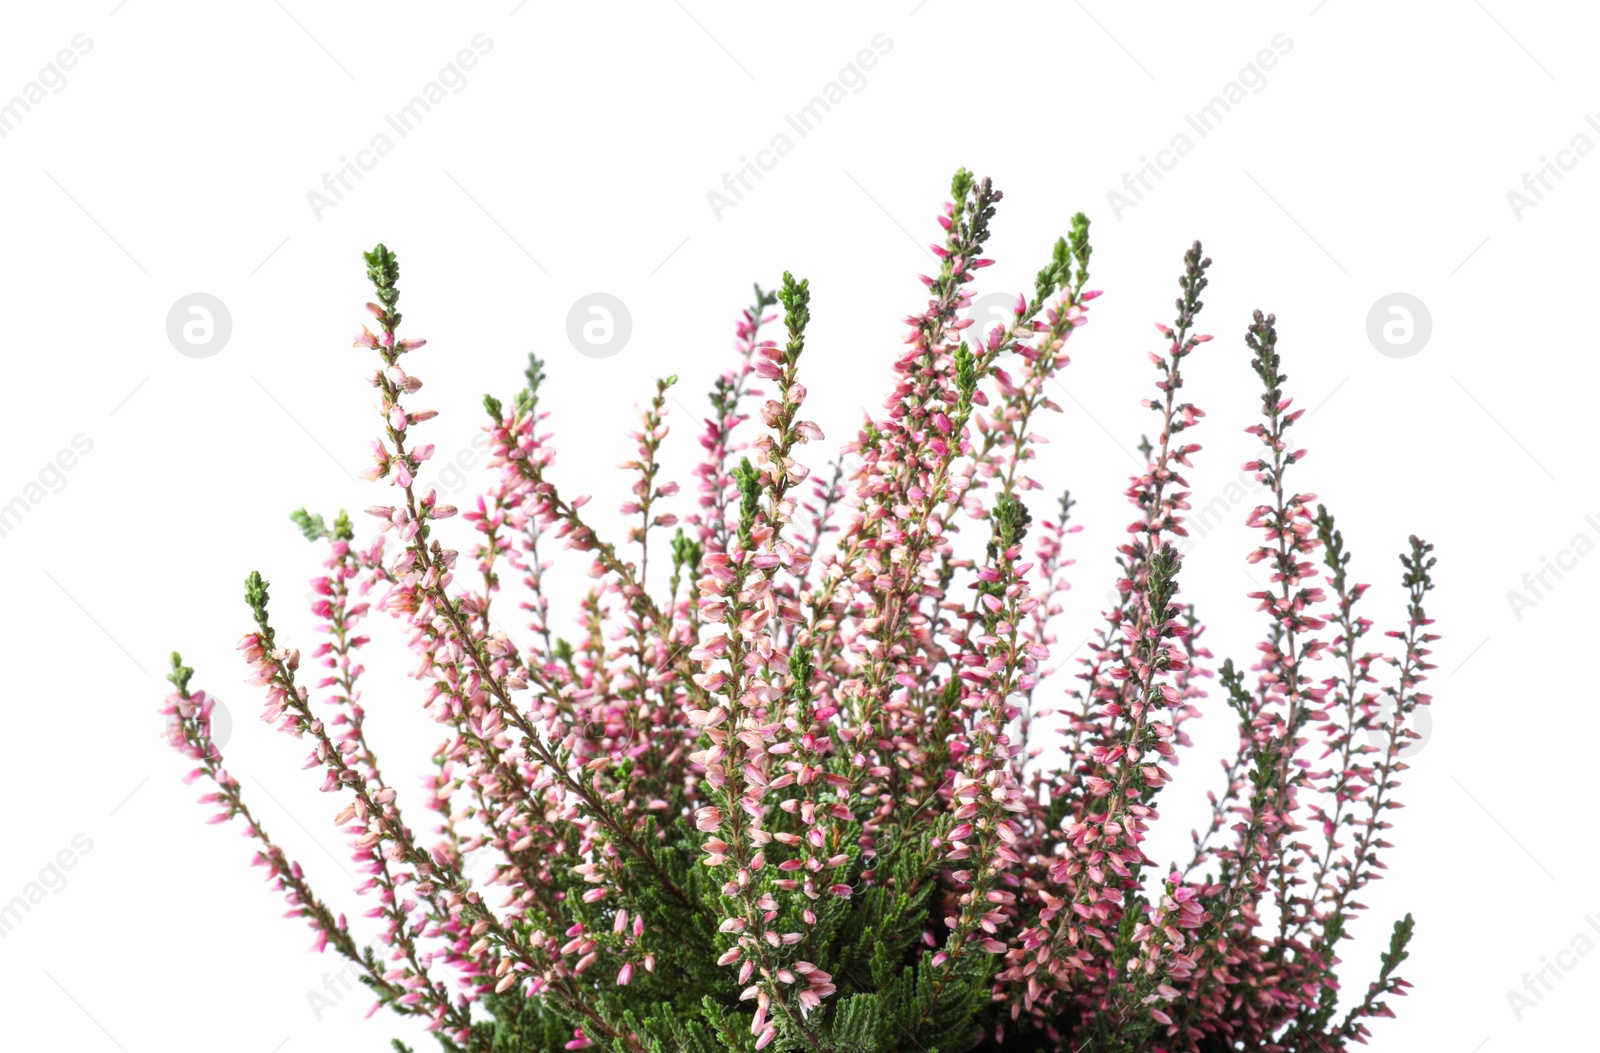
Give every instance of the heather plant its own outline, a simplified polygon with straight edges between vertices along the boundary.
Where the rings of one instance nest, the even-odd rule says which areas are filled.
[[[1041,502],[1031,465],[1069,342],[1089,318],[1089,221],[1078,215],[1006,322],[978,334],[964,318],[1001,192],[961,170],[937,219],[944,232],[923,307],[910,316],[883,406],[824,468],[803,380],[811,292],[803,279],[756,291],[736,327],[736,364],[713,385],[692,498],[667,479],[668,378],[657,381],[630,440],[626,536],[604,539],[562,482],[546,421],[544,363],[533,357],[520,392],[484,401],[492,479],[463,512],[416,483],[434,448],[416,434],[435,412],[413,408],[422,339],[401,336],[398,258],[382,244],[366,255],[376,330],[361,328],[381,420],[366,478],[381,487],[369,541],[350,517],[292,516],[323,557],[314,587],[318,640],[306,655],[276,628],[264,579],[251,572],[244,593],[253,623],[238,645],[272,725],[302,741],[361,872],[365,924],[353,925],[255,818],[211,734],[213,701],[175,654],[164,713],[219,822],[242,820],[268,879],[327,947],[351,961],[379,1007],[424,1021],[446,1051],[745,1051],[1337,1051],[1368,1038],[1367,1021],[1389,1014],[1413,921],[1402,919],[1365,988],[1345,988],[1335,971],[1383,847],[1430,655],[1431,546],[1413,537],[1401,560],[1409,607],[1382,644],[1334,517],[1303,489],[1274,317],[1255,312],[1238,356],[1262,391],[1249,462],[1266,495],[1249,513],[1265,628],[1250,665],[1214,661],[1197,608],[1180,590],[1190,467],[1204,413],[1183,397],[1184,373],[1211,338],[1195,331],[1210,263],[1197,243],[1184,254],[1174,315],[1152,347],[1154,436],[1125,492],[1135,514],[1115,552],[1115,598],[1066,676],[1049,677],[1073,546],[1072,499]],[[1192,719],[1231,717],[1240,736],[1188,858],[1159,865],[1144,849]],[[369,745],[365,722],[414,719],[413,706],[441,727],[421,796],[401,789]],[[393,621],[409,646],[415,697],[366,701],[362,675],[371,622]],[[581,554],[592,580],[567,636],[552,625],[549,571],[560,553]]]

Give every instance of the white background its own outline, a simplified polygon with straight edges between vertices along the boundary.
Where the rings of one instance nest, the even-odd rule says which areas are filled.
[[[1070,484],[1085,528],[1060,652],[1085,636],[1110,580],[1110,552],[1131,512],[1120,498],[1150,392],[1151,320],[1170,320],[1182,250],[1198,236],[1216,261],[1187,393],[1208,412],[1193,487],[1199,501],[1219,495],[1247,455],[1257,393],[1241,338],[1253,307],[1277,312],[1291,393],[1314,410],[1296,431],[1312,454],[1297,479],[1338,513],[1382,629],[1399,624],[1398,553],[1412,531],[1438,544],[1433,730],[1406,781],[1386,879],[1369,889],[1344,970],[1348,990],[1363,991],[1392,918],[1410,909],[1419,923],[1398,1020],[1375,1023],[1375,1049],[1460,1052],[1589,1048],[1600,955],[1589,955],[1518,1023],[1506,998],[1597,916],[1590,605],[1600,559],[1588,555],[1518,618],[1506,595],[1583,533],[1600,542],[1586,398],[1597,378],[1590,321],[1600,159],[1583,157],[1536,206],[1515,212],[1506,194],[1581,133],[1600,100],[1591,54],[1596,22],[1577,6],[1463,2],[1189,5],[723,4],[697,0],[601,5],[100,2],[9,7],[0,43],[0,101],[21,89],[80,32],[93,48],[0,142],[0,299],[6,369],[0,504],[20,495],[80,432],[94,447],[0,542],[6,657],[0,901],[17,894],[79,833],[94,847],[0,944],[1,1047],[114,1051],[380,1049],[402,1028],[355,994],[316,1018],[306,996],[338,962],[304,953],[312,937],[261,884],[236,829],[209,827],[160,735],[165,654],[177,646],[235,716],[229,759],[263,818],[331,901],[359,914],[329,802],[299,765],[304,749],[260,724],[232,644],[248,625],[240,581],[254,567],[273,580],[284,634],[311,644],[302,583],[318,568],[286,512],[363,507],[377,488],[354,481],[374,430],[365,354],[348,346],[368,294],[358,253],[383,239],[401,255],[406,331],[431,343],[406,363],[422,379],[441,459],[470,448],[483,391],[514,392],[529,350],[548,358],[559,475],[609,513],[626,491],[624,432],[656,374],[679,373],[677,401],[699,415],[753,280],[771,285],[785,267],[812,280],[814,320],[804,373],[831,449],[879,399],[906,313],[920,308],[936,209],[958,164],[1003,187],[987,288],[1024,289],[1077,209],[1094,218],[1093,323],[1076,337],[1037,507]],[[1241,510],[1197,544],[1184,573],[1218,653],[1247,658],[1256,635]],[[403,678],[368,687],[369,720],[386,766],[420,772],[435,736]],[[1222,711],[1201,720],[1156,849],[1181,852],[1232,729]],[[594,290],[622,298],[634,321],[629,345],[603,361],[578,355],[565,335],[568,308]],[[220,297],[232,317],[231,340],[212,358],[181,356],[165,334],[169,307],[197,290]],[[1380,355],[1365,333],[1369,307],[1394,291],[1418,296],[1432,313],[1432,339],[1410,358]],[[493,48],[406,138],[383,123],[480,32]],[[805,139],[784,123],[881,32],[893,48]],[[1207,137],[1184,124],[1281,32],[1293,48]],[[782,130],[795,147],[738,206],[715,215],[706,194]],[[1195,146],[1137,206],[1115,215],[1107,193],[1184,130]],[[385,129],[395,146],[337,206],[315,213],[306,194]],[[671,461],[690,495],[694,428],[677,403]],[[563,596],[584,580],[560,567]]]

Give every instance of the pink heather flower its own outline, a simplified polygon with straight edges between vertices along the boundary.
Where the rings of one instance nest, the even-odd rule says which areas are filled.
[[[387,1008],[460,1048],[477,1049],[487,1018],[526,998],[540,1007],[521,1022],[583,1021],[563,1047],[649,1053],[713,1026],[756,1049],[835,1049],[860,1042],[839,1027],[884,1011],[908,1025],[896,1048],[943,1047],[958,1033],[995,1048],[1093,1050],[1107,1033],[1136,1053],[1194,1053],[1219,1047],[1347,1053],[1409,985],[1395,973],[1412,921],[1400,921],[1375,983],[1340,979],[1344,940],[1366,924],[1358,894],[1374,879],[1437,635],[1430,630],[1431,546],[1413,537],[1404,561],[1405,614],[1385,636],[1368,613],[1334,517],[1298,486],[1302,459],[1273,316],[1255,313],[1243,339],[1261,388],[1260,417],[1239,436],[1262,491],[1239,516],[1257,535],[1250,602],[1266,622],[1247,662],[1216,661],[1183,564],[1196,497],[1189,480],[1205,415],[1185,397],[1210,264],[1197,242],[1184,256],[1176,314],[1135,364],[1152,370],[1147,440],[1123,492],[1133,512],[1118,536],[1103,609],[1089,630],[1061,626],[1078,572],[1071,497],[1045,501],[1039,459],[1090,306],[1088,220],[1079,215],[1004,323],[967,334],[999,191],[962,170],[935,218],[941,233],[897,344],[859,351],[852,368],[882,391],[831,460],[805,407],[813,368],[809,285],[787,274],[734,320],[732,365],[713,381],[709,411],[675,447],[672,378],[651,379],[610,476],[560,471],[547,417],[583,411],[579,398],[548,406],[542,361],[531,357],[521,390],[483,401],[480,484],[451,503],[417,485],[434,411],[408,406],[424,382],[397,364],[426,341],[397,335],[398,259],[383,245],[366,255],[379,334],[361,328],[383,425],[361,479],[389,486],[359,521],[294,513],[319,560],[299,619],[284,618],[259,573],[246,580],[250,619],[236,649],[265,721],[295,739],[308,782],[324,791],[363,903],[326,901],[253,814],[212,730],[219,705],[175,654],[160,714],[212,824],[237,820],[267,881],[321,952],[340,956]],[[1160,868],[1149,857],[1193,718],[1229,721],[1238,732],[1188,859]],[[374,750],[419,713],[438,730],[414,774]],[[411,684],[389,674],[368,698],[367,666],[396,660]],[[576,488],[619,487],[599,518]],[[687,493],[672,477],[685,444],[696,459]],[[715,1020],[671,1018],[708,995]],[[407,651],[369,645],[386,622]],[[290,639],[309,611],[317,640]]]

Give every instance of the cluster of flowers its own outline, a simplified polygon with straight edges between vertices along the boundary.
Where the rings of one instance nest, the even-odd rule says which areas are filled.
[[[1334,968],[1361,890],[1373,877],[1435,637],[1423,607],[1434,559],[1416,538],[1402,560],[1411,605],[1389,648],[1377,651],[1333,516],[1290,483],[1298,411],[1284,391],[1273,318],[1256,312],[1245,339],[1263,392],[1253,469],[1267,497],[1248,514],[1268,586],[1252,594],[1269,625],[1249,672],[1214,661],[1193,605],[1179,598],[1180,556],[1199,409],[1183,399],[1184,368],[1211,337],[1194,331],[1209,264],[1197,242],[1185,255],[1175,316],[1154,351],[1156,436],[1125,494],[1137,511],[1116,554],[1115,599],[1066,687],[1046,681],[1067,579],[1071,500],[1037,521],[1025,500],[1047,397],[1090,310],[1088,221],[1079,215],[1007,322],[976,333],[964,317],[1000,192],[962,171],[954,179],[925,308],[910,317],[884,408],[814,477],[804,461],[822,431],[804,416],[809,286],[787,275],[776,293],[760,290],[736,326],[737,363],[712,390],[693,510],[674,515],[661,461],[671,377],[659,381],[634,433],[627,537],[605,541],[557,485],[537,358],[514,400],[485,399],[494,480],[463,514],[470,559],[445,544],[439,522],[459,513],[415,483],[433,448],[413,436],[434,413],[407,404],[422,383],[401,364],[425,342],[398,336],[398,262],[383,245],[365,257],[377,297],[355,346],[375,353],[381,427],[367,477],[388,487],[375,541],[358,546],[351,521],[295,513],[302,531],[328,548],[315,588],[315,677],[269,621],[267,583],[252,573],[245,591],[256,624],[239,645],[271,724],[306,743],[361,872],[372,933],[361,941],[252,816],[211,735],[212,701],[174,654],[168,737],[210,785],[216,823],[242,818],[272,882],[326,946],[355,962],[380,1006],[424,1020],[448,1050],[662,1049],[1343,1050],[1406,984],[1396,974],[1412,925],[1404,919],[1366,992],[1343,999]],[[362,629],[374,608],[402,624],[423,711],[444,729],[419,801],[382,774],[364,731]],[[1214,676],[1241,735],[1190,859],[1160,868],[1142,847]],[[546,577],[558,550],[584,554],[591,579],[573,644],[550,628]],[[432,810],[430,837],[410,828],[401,807]],[[514,620],[528,629],[519,645],[499,625]]]

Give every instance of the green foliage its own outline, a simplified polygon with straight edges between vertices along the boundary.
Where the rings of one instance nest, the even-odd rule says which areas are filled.
[[[671,544],[673,573],[670,582],[670,594],[676,595],[680,586],[685,568],[692,574],[699,565],[704,553],[704,547],[700,542],[687,537],[681,527],[676,530]]]
[[[321,515],[309,513],[303,506],[290,513],[290,518],[309,542],[331,538],[346,541],[354,540],[354,528],[346,512],[342,509],[332,525],[328,525]]]
[[[303,507],[297,509],[290,513],[290,518],[300,530],[307,540],[313,542],[327,537],[329,532],[322,516],[309,513]]]
[[[975,356],[964,341],[954,350],[953,361],[958,398],[957,408],[958,426],[964,425],[971,412],[979,378]]]
[[[951,199],[959,207],[971,190],[975,183],[975,176],[962,166],[953,174],[951,185]]]
[[[183,664],[181,655],[175,651],[170,655],[171,671],[167,674],[166,679],[173,684],[178,694],[185,698],[189,697],[188,685],[194,673],[194,669]]]
[[[1032,517],[1024,503],[1008,494],[1003,493],[997,496],[992,513],[993,535],[989,547],[989,556],[992,561],[997,551],[1003,551],[1017,545],[1024,539]]]
[[[762,489],[760,472],[753,466],[748,457],[744,457],[732,473],[741,497],[739,515],[739,535],[742,546],[747,550],[753,546],[752,532],[759,509]]]
[[[804,331],[810,319],[809,304],[809,280],[796,280],[789,272],[784,271],[782,287],[776,295],[785,308],[785,324],[791,338],[785,349],[785,363],[791,366],[797,361],[804,347]]]
[[[399,326],[403,316],[393,308],[399,299],[398,281],[400,275],[397,256],[380,242],[371,252],[363,253],[369,281],[373,284],[378,302],[385,310],[384,324],[391,330]]]
[[[1035,301],[1041,303],[1071,281],[1072,273],[1072,265],[1068,243],[1065,238],[1058,238],[1052,252],[1051,263],[1038,272],[1035,282]]]
[[[880,880],[849,898],[823,897],[814,903],[818,921],[810,928],[804,956],[833,975],[840,991],[812,1012],[807,1022],[827,1051],[834,1053],[962,1053],[978,1044],[990,1015],[994,956],[971,953],[949,970],[932,965],[934,952],[922,944],[923,932],[941,933],[942,921],[934,916],[936,875],[927,833],[886,844],[875,865]],[[659,876],[637,860],[628,861],[621,884],[633,899],[630,908],[652,918],[662,964],[653,972],[637,968],[627,988],[601,981],[581,988],[582,1004],[609,1028],[632,1037],[649,1053],[754,1053],[756,1037],[749,1032],[753,1002],[740,1001],[727,967],[715,963],[721,948],[713,920],[723,916],[721,888],[699,862],[701,834],[681,815],[659,826],[648,819],[640,840],[652,845]],[[605,1041],[589,1019],[562,1012],[555,999],[525,999],[506,994],[483,999],[490,1017],[474,1024],[473,1045],[500,1053],[559,1053],[579,1026],[606,1053],[630,1050],[625,1043]],[[572,919],[593,933],[610,934],[617,905],[609,899],[582,905],[583,883],[564,866],[552,870],[553,883],[564,893]],[[810,651],[802,647],[790,654],[791,671],[801,684],[813,676]],[[816,1050],[797,1036],[783,1032],[766,1048],[784,1053]],[[669,885],[686,891],[690,903],[680,903],[665,891]],[[465,1053],[465,1047],[440,1036],[445,1053]],[[847,840],[854,844],[861,828],[851,823]],[[859,850],[852,850],[851,868],[859,867]]]
[[[245,599],[255,618],[257,625],[263,633],[269,632],[267,607],[269,602],[268,583],[258,571],[251,571],[246,580],[245,587]]]
[[[1088,266],[1092,251],[1089,237],[1090,221],[1084,213],[1080,212],[1073,216],[1070,237],[1071,256],[1076,265],[1076,269],[1073,279],[1074,290],[1081,290],[1088,280],[1089,274]]]
[[[1092,250],[1089,239],[1090,220],[1083,212],[1074,215],[1069,236],[1058,238],[1053,247],[1050,263],[1037,273],[1035,281],[1035,304],[1041,304],[1059,290],[1069,288],[1075,293],[1082,291],[1089,277],[1088,265]]]

